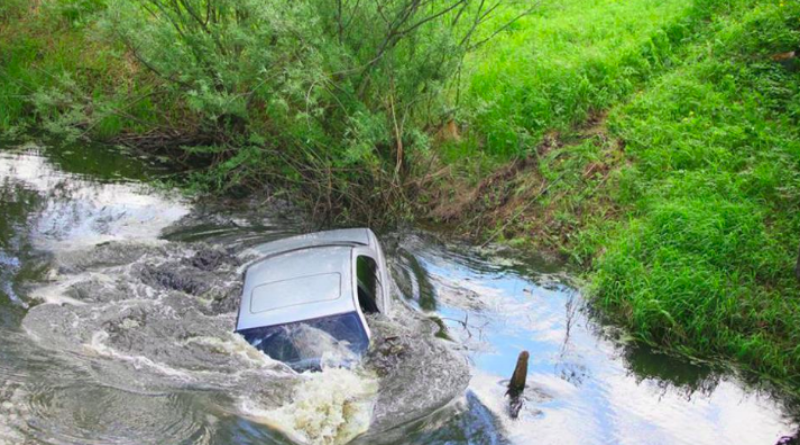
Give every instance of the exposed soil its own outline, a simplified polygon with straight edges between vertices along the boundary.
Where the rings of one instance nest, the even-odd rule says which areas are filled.
[[[499,237],[510,238],[523,236],[532,241],[537,249],[555,253],[563,246],[569,245],[569,235],[578,229],[584,220],[594,214],[614,215],[617,210],[614,203],[593,192],[597,187],[605,187],[613,171],[622,165],[624,141],[609,138],[606,127],[606,113],[592,113],[586,121],[575,127],[568,135],[553,131],[547,134],[534,152],[524,158],[514,159],[474,185],[469,184],[467,180],[453,177],[439,185],[444,189],[437,194],[434,205],[426,217],[454,226],[460,235],[492,241]],[[571,155],[570,149],[591,140],[606,153],[602,160],[586,163],[579,178],[564,178],[567,168],[554,179],[549,180],[544,177],[541,164],[546,157],[551,170],[568,160]],[[570,195],[586,197],[580,202],[567,202],[566,192],[561,190],[562,182],[570,180]],[[565,214],[571,215],[572,223],[561,218]]]

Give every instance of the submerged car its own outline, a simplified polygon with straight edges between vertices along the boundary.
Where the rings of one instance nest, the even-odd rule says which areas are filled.
[[[377,313],[389,315],[388,273],[384,256],[377,238],[370,229],[361,228],[320,232],[287,238],[254,247],[258,259],[250,264],[246,270],[236,329],[249,343],[272,358],[286,363],[296,370],[320,369],[323,365],[348,366],[357,363],[368,348],[372,336],[364,314]]]

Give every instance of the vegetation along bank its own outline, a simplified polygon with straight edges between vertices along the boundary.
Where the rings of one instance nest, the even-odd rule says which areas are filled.
[[[97,140],[162,157],[181,170],[180,182],[192,192],[241,194],[266,188],[291,195],[326,223],[386,224],[409,219],[444,222],[484,242],[493,241],[558,253],[583,269],[594,304],[643,340],[692,356],[729,361],[784,382],[800,383],[800,2],[774,0],[576,0],[529,2],[462,0],[321,1],[267,2],[260,0],[7,0],[0,5],[0,127],[7,138],[43,132],[67,140]]]

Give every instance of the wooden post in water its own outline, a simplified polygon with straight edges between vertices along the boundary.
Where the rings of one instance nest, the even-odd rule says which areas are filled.
[[[520,397],[525,390],[528,366],[529,354],[527,351],[522,351],[518,358],[516,366],[510,381],[509,382],[506,394],[510,397],[509,404],[509,413],[512,419],[516,419],[523,405],[523,398]]]
[[[519,354],[516,366],[508,386],[508,390],[506,394],[512,397],[517,397],[522,394],[525,388],[526,383],[529,355],[528,351],[524,351]]]

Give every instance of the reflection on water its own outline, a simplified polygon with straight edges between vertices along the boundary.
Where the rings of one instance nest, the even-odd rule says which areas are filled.
[[[400,278],[397,282],[400,287],[400,293],[415,304],[416,308],[425,311],[435,311],[437,307],[437,299],[436,290],[432,284],[429,276],[416,256],[411,253],[404,250],[399,250],[396,255],[396,266],[393,271],[396,275],[399,274]]]
[[[579,293],[549,266],[514,258],[513,254],[442,244],[431,237],[400,236],[394,258],[403,272],[395,275],[431,282],[437,301],[425,305],[446,324],[449,335],[464,346],[474,368],[468,395],[452,409],[455,414],[443,421],[415,427],[414,435],[416,443],[617,444],[774,444],[782,435],[791,433],[796,426],[791,415],[793,408],[776,399],[767,389],[748,388],[733,375],[719,374],[712,369],[660,354],[638,344],[623,345],[621,332],[592,320]],[[525,403],[518,420],[510,420],[506,386],[521,350],[530,351],[528,386],[524,395]],[[409,301],[425,310],[416,296]],[[399,287],[418,288],[406,282]],[[407,260],[413,254],[417,263]]]
[[[154,194],[144,186],[137,186],[129,182],[113,182],[97,183],[95,179],[73,174],[66,174],[57,169],[33,147],[21,153],[13,155],[4,154],[0,158],[0,178],[3,178],[4,200],[12,217],[11,221],[19,226],[22,221],[31,230],[26,234],[37,248],[50,251],[81,247],[114,240],[154,240],[162,230],[188,213],[188,207],[178,200]],[[112,170],[108,175],[116,177],[124,173]],[[14,234],[21,232],[15,229]]]
[[[229,333],[233,323],[236,264],[230,252],[303,230],[299,221],[270,217],[268,203],[244,213],[223,205],[191,208],[181,198],[141,185],[153,167],[104,149],[78,147],[44,150],[31,146],[0,151],[0,339],[0,444],[281,444],[326,437],[333,441],[351,437],[366,429],[371,411],[373,425],[402,420],[406,425],[357,439],[355,443],[434,444],[771,444],[795,430],[796,406],[767,389],[745,385],[734,375],[671,357],[625,340],[625,334],[590,317],[580,294],[557,266],[502,250],[477,249],[444,243],[431,236],[403,232],[383,235],[400,302],[435,322],[430,329],[469,361],[472,376],[467,390],[444,408],[429,402],[426,417],[400,409],[404,397],[422,399],[427,392],[446,397],[446,375],[422,375],[427,366],[446,374],[448,358],[416,343],[395,339],[391,329],[429,329],[415,323],[387,329],[382,349],[423,357],[393,371],[398,379],[387,382],[341,370],[299,379],[285,375],[280,367]],[[510,420],[505,387],[521,350],[530,351],[528,384],[518,419]],[[45,300],[72,304],[33,307],[35,294]],[[212,241],[216,247],[202,251],[187,242]],[[78,252],[95,245],[88,260]],[[364,403],[380,391],[378,404]],[[173,243],[157,242],[160,233]],[[194,301],[179,297],[197,293]]]

